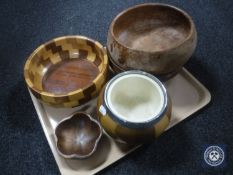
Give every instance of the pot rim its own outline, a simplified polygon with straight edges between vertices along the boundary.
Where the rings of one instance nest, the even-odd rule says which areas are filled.
[[[109,113],[111,118],[120,124],[126,127],[131,128],[139,129],[140,128],[147,128],[152,126],[158,122],[159,122],[162,117],[163,117],[167,110],[168,102],[168,96],[167,91],[165,87],[160,80],[151,74],[145,72],[140,70],[129,70],[131,71],[127,71],[120,73],[114,77],[108,82],[104,91],[103,107],[106,109],[107,113]],[[107,96],[109,88],[114,81],[121,77],[130,74],[137,74],[145,76],[149,78],[155,82],[161,89],[163,94],[164,100],[162,107],[159,113],[150,119],[142,122],[134,122],[126,120],[123,119],[116,115],[111,109],[108,103]]]
[[[144,4],[139,4],[128,8],[119,13],[113,20],[110,25],[110,29],[109,30],[113,38],[118,44],[119,45],[124,48],[130,50],[134,52],[149,53],[151,54],[156,53],[161,53],[169,51],[177,48],[181,46],[187,42],[192,36],[194,33],[195,35],[196,28],[195,30],[195,25],[191,16],[186,12],[180,8],[177,7],[169,4],[161,3],[142,3]],[[118,40],[114,32],[113,33],[114,26],[116,22],[120,17],[126,13],[138,8],[145,7],[147,6],[159,6],[169,8],[181,13],[188,21],[190,25],[190,29],[187,37],[183,40],[177,44],[172,47],[167,48],[167,49],[155,51],[145,51],[141,49],[134,49],[131,47],[129,47]]]

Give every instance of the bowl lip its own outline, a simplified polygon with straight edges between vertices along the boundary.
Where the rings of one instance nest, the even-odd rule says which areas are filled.
[[[91,117],[91,115],[84,112],[75,112],[73,113],[67,117],[63,119],[59,122],[58,123],[55,128],[54,132],[56,143],[56,147],[59,154],[65,158],[73,158],[84,159],[90,157],[96,150],[100,140],[103,134],[103,131],[101,126],[99,122],[95,119]],[[70,155],[62,153],[59,149],[58,146],[58,145],[57,128],[63,123],[69,120],[70,120],[75,117],[79,117],[76,115],[81,115],[79,114],[85,115],[83,116],[87,117],[98,126],[100,130],[99,135],[95,142],[94,146],[91,152],[85,155],[81,155],[75,154],[76,153]]]
[[[135,52],[150,53],[163,53],[163,52],[172,50],[181,46],[182,45],[192,37],[193,33],[195,33],[196,32],[195,25],[192,18],[187,12],[180,8],[170,4],[162,3],[142,3],[144,4],[139,4],[128,8],[120,12],[112,21],[110,25],[110,29],[109,30],[111,34],[114,39],[118,44],[119,45],[127,49]],[[131,47],[129,47],[121,42],[120,42],[116,36],[113,31],[116,21],[123,15],[126,13],[138,8],[144,7],[148,7],[146,6],[159,6],[169,8],[181,13],[188,21],[190,25],[190,28],[188,36],[180,42],[173,46],[166,49],[154,51],[147,51],[140,49],[134,49]]]
[[[39,45],[29,56],[26,61],[24,67],[24,78],[27,85],[30,89],[39,94],[42,95],[55,98],[63,97],[67,97],[69,95],[75,94],[86,89],[92,85],[94,81],[98,82],[99,76],[101,74],[106,70],[108,66],[108,59],[106,51],[102,44],[101,44],[97,41],[85,36],[79,35],[68,35],[66,36],[62,36],[51,39],[43,44]],[[33,58],[42,48],[51,43],[55,41],[58,41],[63,40],[68,38],[70,38],[86,40],[91,42],[101,50],[103,51],[103,61],[101,62],[106,62],[107,64],[103,64],[103,66],[101,70],[97,75],[90,85],[86,86],[83,87],[73,91],[71,91],[65,94],[56,94],[42,90],[39,90],[33,86],[33,84],[29,78],[25,78],[28,77],[29,77],[28,72],[29,68],[29,64],[30,64]]]
[[[110,114],[110,116],[112,119],[126,127],[136,129],[142,129],[150,127],[159,122],[161,118],[163,118],[168,108],[168,94],[166,89],[162,82],[157,78],[151,74],[148,73],[140,70],[128,70],[130,71],[125,71],[118,74],[109,81],[106,86],[104,90],[103,102],[102,106],[105,108],[106,112]],[[116,80],[121,77],[130,74],[137,74],[145,76],[151,79],[157,83],[161,89],[164,97],[164,102],[162,108],[158,114],[152,118],[146,121],[140,122],[133,122],[126,120],[123,119],[119,117],[110,109],[107,98],[108,91],[111,84]]]

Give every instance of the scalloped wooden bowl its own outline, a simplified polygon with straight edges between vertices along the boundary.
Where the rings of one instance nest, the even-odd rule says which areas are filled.
[[[77,158],[81,159],[90,157],[95,151],[102,135],[102,128],[98,122],[92,118],[88,114],[79,112],[61,121],[57,126],[55,130],[55,132],[57,144],[58,153],[62,156],[66,158]]]
[[[108,59],[104,47],[96,41],[82,36],[66,36],[54,39],[38,47],[29,57],[25,64],[24,73],[25,80],[27,85],[33,94],[40,100],[45,103],[55,107],[74,107],[82,104],[97,96],[103,85],[105,84],[108,64]]]

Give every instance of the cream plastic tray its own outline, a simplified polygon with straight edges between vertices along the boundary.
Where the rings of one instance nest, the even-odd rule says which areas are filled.
[[[84,160],[70,159],[65,159],[60,156],[57,151],[55,139],[54,130],[58,122],[72,113],[76,111],[85,111],[95,117],[96,105],[96,98],[83,106],[70,109],[62,108],[54,108],[41,103],[30,93],[33,102],[46,137],[48,141],[50,147],[60,171],[64,175],[77,175],[94,174],[108,166],[136,149],[138,147],[128,147],[127,145],[114,142],[111,138],[104,134],[98,146],[97,150],[94,155],[89,158]],[[167,129],[169,129],[183,120],[195,112],[202,108],[210,102],[211,96],[208,90],[196,79],[184,68],[183,68],[181,72],[176,76],[165,83],[171,98],[173,107],[172,112],[171,123]]]

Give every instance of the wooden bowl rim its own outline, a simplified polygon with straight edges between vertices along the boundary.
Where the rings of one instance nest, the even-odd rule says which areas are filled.
[[[57,125],[54,131],[54,134],[56,137],[55,136],[56,140],[56,146],[59,154],[64,157],[67,158],[77,158],[82,159],[90,157],[96,150],[96,149],[101,138],[103,133],[102,128],[99,122],[91,117],[90,115],[84,112],[76,112],[74,113],[60,121]],[[85,155],[79,155],[75,153],[69,155],[67,154],[62,153],[58,148],[57,143],[58,145],[57,129],[60,125],[61,124],[72,119],[72,118],[79,117],[78,115],[80,115],[80,114],[85,116],[86,117],[97,126],[99,127],[99,131],[97,139],[96,138],[94,146],[91,152]]]
[[[28,58],[25,64],[24,69],[24,76],[27,86],[33,91],[41,95],[41,96],[54,97],[66,97],[71,95],[80,93],[89,87],[93,85],[95,81],[98,82],[99,78],[99,76],[103,75],[108,65],[108,59],[107,55],[106,50],[99,42],[87,37],[79,35],[70,35],[68,36],[63,36],[52,39],[42,44],[34,50]],[[66,38],[77,39],[86,40],[91,42],[101,50],[102,50],[104,54],[103,56],[103,60],[102,62],[104,63],[102,69],[97,75],[90,85],[83,88],[80,88],[74,91],[69,92],[65,94],[56,94],[52,93],[42,90],[40,90],[34,87],[33,84],[29,78],[25,78],[25,77],[29,77],[28,74],[29,66],[34,56],[43,48],[47,45],[53,42],[62,41],[60,40],[68,39]]]
[[[191,16],[186,12],[180,8],[177,7],[169,4],[161,3],[142,3],[144,4],[139,4],[128,8],[119,13],[113,20],[110,25],[110,29],[109,29],[112,36],[117,43],[124,48],[134,52],[151,53],[161,53],[175,49],[181,46],[189,40],[195,32],[196,31],[194,22],[193,21]],[[174,10],[182,14],[188,21],[190,25],[190,30],[188,35],[185,39],[173,46],[166,49],[155,51],[145,51],[141,49],[134,49],[130,47],[127,46],[118,40],[113,31],[116,21],[122,16],[127,13],[135,9],[143,7],[147,7],[149,6],[158,6],[163,7]]]

